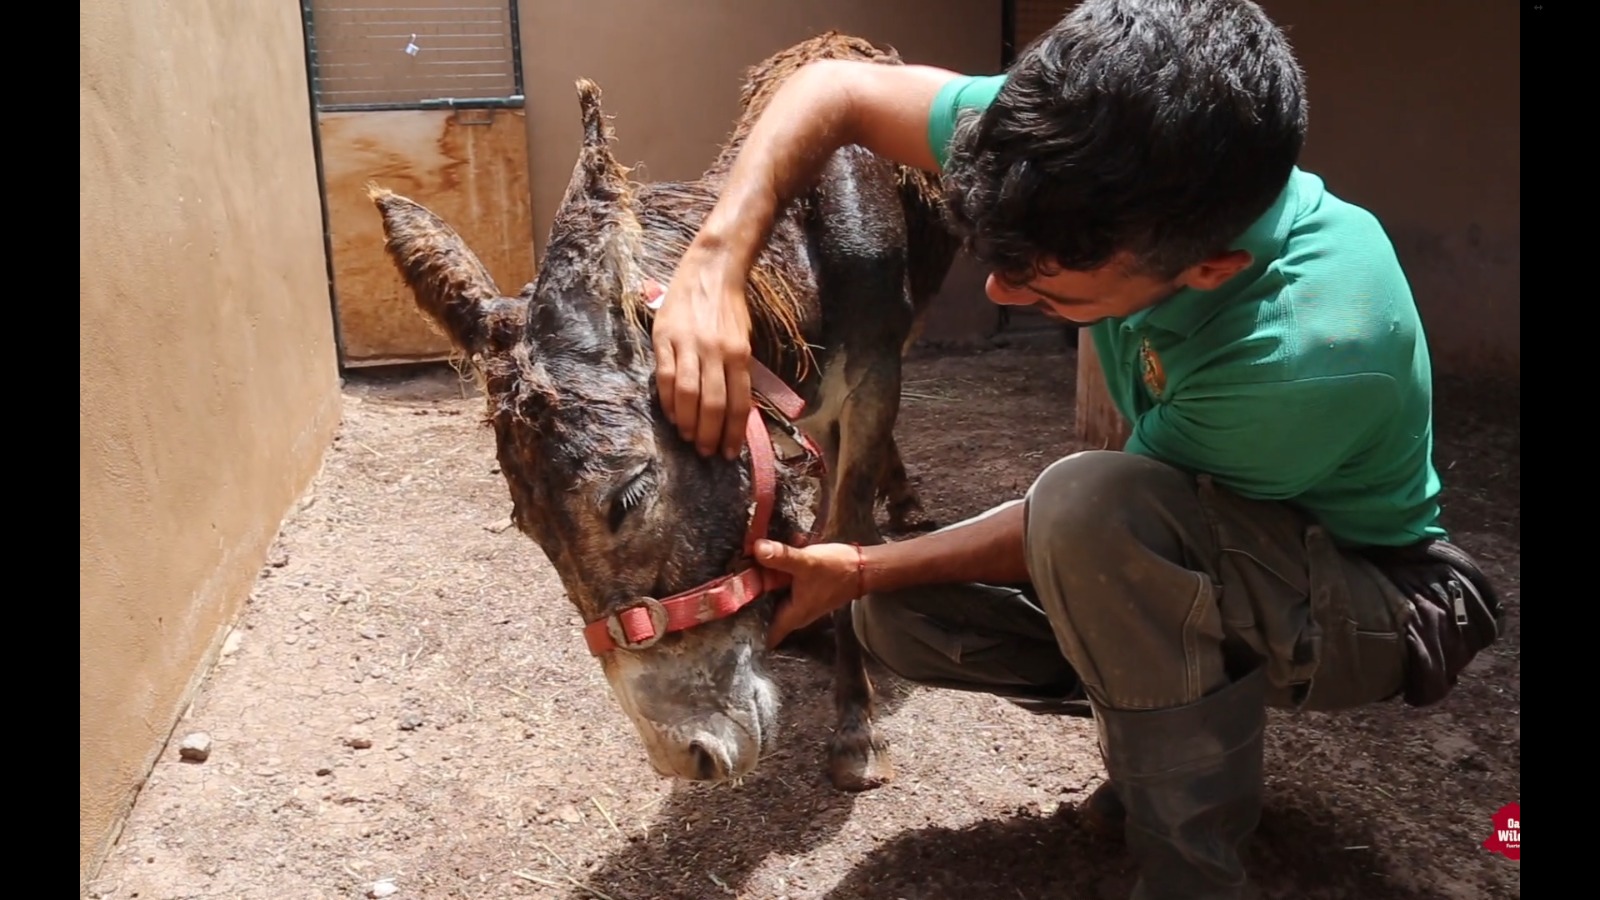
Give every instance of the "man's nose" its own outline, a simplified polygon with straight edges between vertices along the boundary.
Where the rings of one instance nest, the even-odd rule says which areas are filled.
[[[1039,298],[1029,290],[1011,287],[995,275],[991,273],[986,279],[985,292],[988,298],[995,304],[1011,306],[1030,306],[1037,302]]]

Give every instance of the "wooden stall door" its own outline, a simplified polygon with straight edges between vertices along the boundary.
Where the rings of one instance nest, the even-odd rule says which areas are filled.
[[[369,181],[412,198],[444,218],[482,261],[502,291],[513,295],[533,278],[535,266],[525,113],[514,1],[507,0],[302,0],[306,15],[307,47],[315,101],[328,245],[341,366],[356,367],[447,359],[453,351],[444,336],[423,316],[385,252],[381,219],[365,192]]]
[[[451,350],[445,339],[422,315],[384,250],[384,236],[379,215],[364,191],[369,180],[426,205],[457,230],[504,292],[515,295],[533,276],[533,242],[527,166],[525,111],[486,109],[459,111],[411,110],[324,113],[320,114],[330,241],[344,364],[354,366],[446,358]]]
[[[1085,327],[1078,332],[1075,439],[1088,449],[1122,450],[1131,434],[1129,424],[1122,416],[1111,399],[1090,330]]]

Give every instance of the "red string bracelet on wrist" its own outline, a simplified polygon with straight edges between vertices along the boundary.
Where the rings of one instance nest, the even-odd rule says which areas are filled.
[[[866,593],[865,583],[864,562],[864,557],[862,548],[860,544],[852,542],[857,552],[857,582],[858,588],[856,596],[860,598],[864,597]]]

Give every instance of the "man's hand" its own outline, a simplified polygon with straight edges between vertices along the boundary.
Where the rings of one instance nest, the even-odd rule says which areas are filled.
[[[883,595],[923,585],[970,582],[993,584],[1018,584],[1030,581],[1024,550],[1025,500],[1015,499],[949,528],[907,540],[859,548],[845,543],[825,543],[799,548],[768,540],[758,540],[752,550],[759,565],[791,575],[790,597],[779,605],[768,629],[768,649],[774,648],[790,634],[870,591]]]
[[[720,451],[730,460],[737,458],[743,443],[746,420],[752,403],[749,371],[751,322],[742,280],[732,284],[694,254],[686,255],[662,298],[659,284],[647,284],[647,300],[661,303],[652,324],[658,389],[662,409],[684,439],[693,443],[704,457]]]
[[[760,565],[790,574],[793,578],[789,599],[780,604],[768,631],[768,647],[773,649],[791,633],[832,612],[857,597],[863,588],[857,548],[849,544],[829,543],[797,548],[772,541],[756,541],[755,556]]]

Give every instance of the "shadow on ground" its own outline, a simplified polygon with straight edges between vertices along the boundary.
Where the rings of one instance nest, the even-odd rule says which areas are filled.
[[[1074,809],[1066,808],[1051,816],[1030,816],[984,821],[962,828],[934,827],[903,833],[870,854],[825,896],[830,900],[900,897],[922,900],[978,898],[1060,898],[1064,900],[1121,900],[1131,893],[1136,872],[1122,841],[1099,836],[1088,828]],[[1404,863],[1370,848],[1377,842],[1371,830],[1358,823],[1341,824],[1313,798],[1271,795],[1247,861],[1264,898],[1360,898],[1364,900],[1434,900],[1445,895],[1400,888],[1387,878],[1390,870]]]
[[[831,634],[801,643],[774,659],[772,669],[785,697],[779,748],[763,760],[758,772],[737,786],[677,785],[654,818],[655,825],[646,833],[630,836],[628,845],[607,857],[568,895],[573,899],[594,900],[597,891],[617,900],[635,898],[699,900],[738,893],[758,867],[772,855],[802,855],[833,840],[852,815],[858,795],[834,789],[826,774],[826,748],[834,723]],[[869,668],[876,690],[876,716],[880,729],[915,689],[873,665]],[[907,752],[892,746],[891,754]]]

